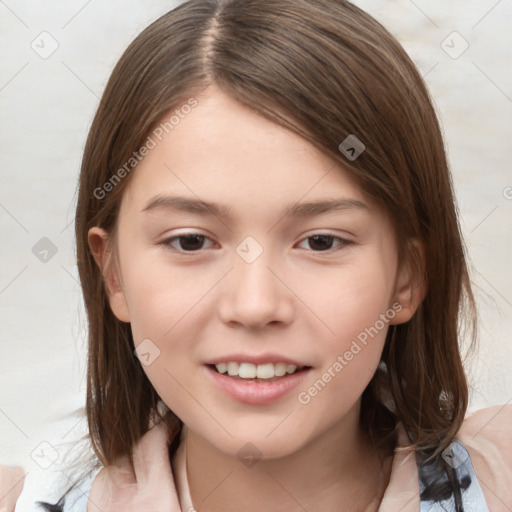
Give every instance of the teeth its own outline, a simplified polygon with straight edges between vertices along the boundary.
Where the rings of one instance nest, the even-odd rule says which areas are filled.
[[[256,374],[257,378],[263,379],[267,379],[272,378],[275,376],[275,371],[274,366],[271,362],[267,364],[259,365],[256,368]],[[242,375],[240,371],[239,375]]]
[[[232,376],[236,376],[238,375],[239,367],[238,363],[234,362],[231,362],[227,363],[227,369],[228,375]]]
[[[239,367],[238,372],[239,377],[246,378],[255,378],[257,374],[257,368],[254,364],[246,363],[241,363]]]
[[[276,377],[281,377],[288,373],[289,374],[293,374],[297,369],[297,365],[288,365],[285,363],[276,363],[278,364],[269,363],[257,365],[250,363],[243,363],[239,364],[235,362],[230,362],[226,363],[220,363],[215,365],[218,372],[222,374],[226,373],[230,376],[238,376],[241,378],[254,379],[252,378],[269,379]]]
[[[227,364],[225,363],[219,363],[216,367],[220,374],[221,373],[224,374],[227,370]]]
[[[274,373],[275,371],[275,376],[284,376],[287,372],[287,367],[288,367],[286,363],[279,363],[275,365]]]

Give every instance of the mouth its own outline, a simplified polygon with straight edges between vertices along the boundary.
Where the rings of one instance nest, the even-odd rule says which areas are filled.
[[[305,372],[309,370],[312,366],[299,366],[282,362],[283,363],[272,363],[258,364],[231,362],[223,363],[214,364],[207,364],[208,367],[215,372],[235,380],[250,382],[255,382],[268,383],[289,378],[290,376]]]
[[[212,363],[203,364],[207,377],[214,386],[218,390],[232,399],[245,404],[254,405],[262,405],[274,403],[282,399],[290,399],[292,391],[302,384],[311,370],[312,366],[299,366],[287,363],[269,363],[257,364],[228,361],[230,362]]]

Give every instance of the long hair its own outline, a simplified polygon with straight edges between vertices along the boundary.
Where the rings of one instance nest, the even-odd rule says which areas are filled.
[[[136,169],[119,173],[162,120],[213,83],[227,94],[260,115],[302,136],[349,171],[365,192],[388,212],[396,229],[400,262],[409,257],[427,284],[426,296],[410,321],[390,327],[381,359],[386,371],[378,371],[362,395],[361,422],[376,446],[393,437],[398,421],[404,425],[418,454],[443,466],[440,454],[451,443],[465,416],[468,400],[468,388],[461,355],[462,325],[470,326],[471,348],[475,341],[475,308],[445,148],[437,116],[424,81],[404,49],[382,25],[366,13],[346,0],[188,0],[147,27],[127,48],[110,77],[88,136],[81,168],[75,226],[78,268],[88,320],[89,336],[86,409],[92,447],[103,466],[112,464],[126,454],[133,466],[132,447],[148,429],[151,415],[155,412],[168,426],[170,439],[175,439],[182,424],[171,410],[159,407],[159,398],[135,356],[130,324],[119,321],[110,309],[103,277],[87,244],[88,229],[96,225],[114,235],[122,193]],[[338,145],[352,134],[365,144],[365,150],[356,160],[348,160]],[[389,411],[381,401],[383,390],[392,396],[394,412]],[[422,241],[425,251],[422,259],[411,239]],[[111,263],[115,264],[116,248],[113,242]]]

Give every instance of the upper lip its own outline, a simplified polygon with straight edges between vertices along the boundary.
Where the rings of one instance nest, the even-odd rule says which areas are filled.
[[[255,365],[259,365],[269,363],[277,364],[278,363],[285,363],[289,365],[294,365],[299,368],[309,366],[306,364],[296,360],[291,359],[287,357],[276,354],[263,354],[259,355],[239,354],[232,354],[229,355],[213,358],[205,362],[206,365],[216,365],[216,364],[233,362],[242,363],[251,363]]]

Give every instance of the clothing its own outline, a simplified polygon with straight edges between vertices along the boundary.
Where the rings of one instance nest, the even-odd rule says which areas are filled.
[[[99,469],[81,483],[78,487],[74,488],[66,498],[65,502],[64,511],[67,512],[86,512],[87,508],[87,503],[90,492],[93,482],[99,471]]]
[[[474,473],[468,453],[463,444],[456,440],[454,443],[457,462],[463,462],[457,468],[458,472],[463,474],[465,469],[472,477],[472,484],[466,491],[467,498],[464,502],[464,512],[489,512],[484,497]],[[179,501],[182,512],[194,512],[197,510],[193,506],[187,481],[186,464],[186,444],[181,441],[173,463],[175,480],[175,484],[178,490]],[[385,492],[383,500],[378,512],[383,512],[388,509],[393,512],[402,509],[400,504],[398,509],[392,487],[388,486]],[[421,501],[421,505],[420,512],[432,512],[452,510],[450,502],[433,503],[429,501]],[[406,500],[407,508],[402,510],[417,510],[418,499],[412,499],[410,503]],[[404,430],[402,429],[400,433],[402,442],[405,441]],[[405,459],[412,461],[412,457],[406,456]],[[418,498],[415,494],[411,498]],[[185,436],[181,436],[183,442]]]
[[[125,458],[114,467],[102,471],[86,485],[82,485],[77,499],[67,499],[63,512],[195,512],[191,499],[187,480],[185,440],[187,429],[182,430],[180,444],[169,464],[167,435],[162,424],[158,424],[145,434],[134,450],[135,466],[139,482],[135,484]],[[471,484],[462,493],[464,512],[496,512],[512,510],[512,405],[485,408],[467,416],[449,450],[445,450],[446,456],[451,459],[460,481],[471,477]],[[413,451],[404,447],[409,443],[405,430],[400,428],[392,464],[390,479],[378,512],[435,512],[456,510],[452,502],[434,503],[420,500],[420,492],[425,485],[420,481],[416,457]],[[88,496],[90,500],[86,507]]]

